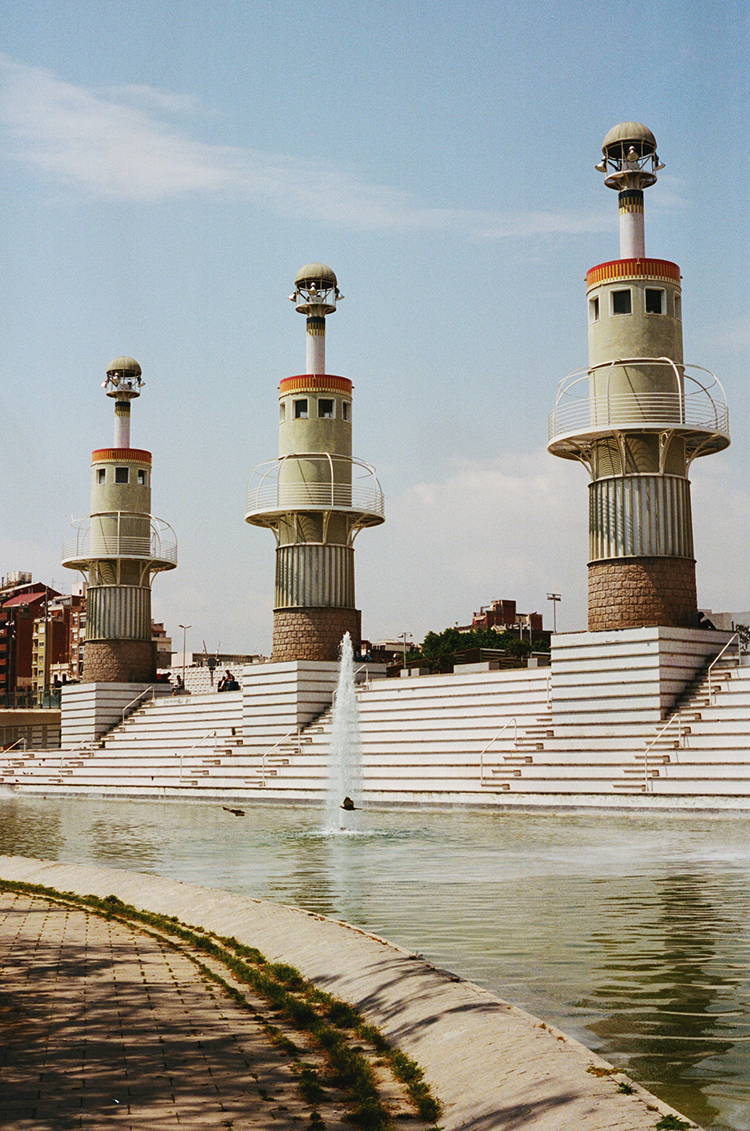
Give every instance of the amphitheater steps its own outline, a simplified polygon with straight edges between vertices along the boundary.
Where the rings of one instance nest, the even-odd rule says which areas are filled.
[[[445,798],[491,804],[494,797],[594,796],[609,799],[646,792],[672,797],[689,794],[750,796],[749,717],[750,713],[750,669],[728,669],[707,688],[700,678],[681,704],[679,736],[644,714],[645,697],[637,688],[609,711],[609,690],[595,703],[575,700],[563,686],[565,709],[554,703],[555,723],[549,708],[547,674],[483,673],[481,677],[429,677],[399,681],[377,681],[359,689],[365,800],[435,800]],[[222,800],[263,797],[322,799],[325,791],[331,723],[330,711],[324,711],[300,733],[288,731],[288,715],[271,701],[252,730],[242,733],[242,693],[212,693],[183,697],[166,697],[142,706],[98,744],[84,750],[14,753],[1,763],[0,781],[32,791],[62,791],[98,794],[120,791],[135,796],[166,796]]]

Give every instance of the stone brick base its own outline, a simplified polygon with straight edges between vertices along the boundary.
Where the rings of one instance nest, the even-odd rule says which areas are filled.
[[[84,682],[150,682],[154,680],[156,671],[156,655],[155,644],[150,641],[122,641],[93,641],[84,643]]]
[[[588,625],[589,631],[655,626],[672,627],[695,627],[698,623],[695,563],[692,559],[669,557],[649,557],[636,559],[611,560],[589,564],[589,608]]]
[[[282,609],[274,611],[272,660],[278,662],[294,660],[312,660],[329,661],[338,659],[341,640],[345,632],[349,630],[356,652],[361,638],[361,614],[359,610],[348,608],[307,608],[303,609]]]

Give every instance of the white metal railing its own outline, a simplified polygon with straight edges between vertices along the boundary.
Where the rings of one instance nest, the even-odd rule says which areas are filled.
[[[215,730],[205,735],[200,739],[195,742],[193,746],[186,751],[180,751],[179,758],[180,779],[184,778],[184,766],[183,761],[185,757],[188,757],[196,751],[204,740],[218,737],[218,730]]]
[[[728,652],[732,645],[736,645],[737,651],[737,666],[741,665],[743,650],[743,635],[737,630],[729,639],[724,646],[708,666],[707,672],[709,701],[712,701],[715,693],[713,683],[713,670],[718,663]]]
[[[122,708],[121,726],[125,721],[126,717],[134,711],[136,705],[150,695],[153,700],[155,693],[155,689],[154,685],[150,685],[140,692]]]
[[[548,421],[548,443],[577,432],[599,431],[607,428],[677,426],[729,437],[729,416],[724,389],[716,375],[703,367],[679,365],[668,358],[624,358],[581,369],[563,378],[558,388],[555,404]],[[622,385],[622,370],[628,368],[666,370],[674,384],[673,390],[652,391],[618,391]],[[663,374],[658,374],[658,379],[663,381]]]
[[[149,560],[177,565],[177,541],[175,532],[169,523],[152,515],[129,512],[99,512],[85,518],[73,520],[74,534],[63,546],[63,561],[103,558]],[[143,533],[132,533],[133,527],[138,527],[139,521],[144,527]]]
[[[265,512],[304,509],[353,511],[380,519],[384,519],[384,496],[373,467],[357,459],[325,453],[295,453],[258,465],[254,470],[248,496],[248,516]]]
[[[494,736],[486,745],[481,752],[480,757],[480,787],[487,784],[485,777],[485,757],[489,751],[511,724],[513,725],[513,744],[516,745],[518,734],[518,722],[516,717],[511,717],[505,721],[503,725]]]
[[[299,738],[302,730],[298,727],[294,727],[275,743],[273,747],[263,751],[261,758],[261,786],[265,788],[267,773],[267,759],[273,756],[278,749],[294,735]]]
[[[23,743],[23,749],[24,751],[28,750],[28,739],[24,736],[20,737],[11,744],[3,749],[3,752],[6,753],[14,749]]]
[[[370,684],[367,668],[367,663],[364,663],[354,669],[352,678],[353,682],[356,687],[369,688]],[[338,687],[334,689],[331,702],[331,709],[335,704],[337,699]],[[365,673],[364,678],[358,679],[358,676],[363,672]]]
[[[679,747],[684,744],[684,736],[687,732],[685,721],[679,712],[670,718],[659,730],[655,736],[646,744],[643,751],[644,791],[653,791],[652,779],[649,772],[649,757],[655,744],[673,727],[677,727],[677,739]]]

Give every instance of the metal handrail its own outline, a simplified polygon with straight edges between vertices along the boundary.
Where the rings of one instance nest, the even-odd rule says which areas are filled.
[[[28,750],[28,738],[24,736],[20,737],[7,747],[4,748],[3,753],[7,753],[15,748],[20,744],[23,743],[23,747],[24,751]]]
[[[284,742],[294,734],[298,736],[303,733],[300,727],[292,727],[292,729],[287,731],[285,735],[268,750],[264,750],[260,759],[260,769],[264,786],[266,783],[266,759],[272,757],[274,750],[278,749]]]
[[[676,723],[678,727],[678,742],[682,745],[684,732],[683,728],[685,724],[681,714],[678,712],[669,719],[659,730],[653,738],[648,742],[644,748],[644,790],[653,792],[652,780],[649,776],[649,754],[655,743]]]
[[[141,699],[149,694],[150,694],[153,699],[155,692],[155,688],[153,684],[141,690],[131,701],[129,701],[122,710],[121,726],[124,722],[126,717],[126,712],[131,713],[133,712],[128,709],[135,707],[133,706]]]
[[[548,441],[552,442],[581,426],[587,430],[632,424],[636,426],[670,424],[729,436],[728,411],[725,391],[715,374],[701,366],[678,364],[668,358],[621,358],[575,371],[560,382],[553,410],[549,416]],[[592,395],[591,384],[594,378],[606,379],[616,367],[638,366],[667,366],[675,377],[675,390],[618,393],[607,390],[598,395]],[[701,379],[687,369],[707,374],[710,380]]]
[[[186,751],[180,751],[179,760],[180,778],[184,776],[183,760],[185,756],[189,757],[198,747],[201,741],[211,738],[216,738],[218,735],[218,730],[210,732],[194,743],[194,745]]]
[[[267,483],[248,494],[248,513],[270,509],[301,508],[307,507],[360,510],[381,516],[384,512],[383,493],[375,488],[339,483],[315,484],[301,480],[289,483]]]
[[[367,676],[367,663],[365,662],[355,669],[354,670],[352,676],[352,680],[355,687],[369,688],[370,682]],[[332,708],[335,704],[338,692],[338,687],[333,690],[331,704]],[[366,671],[366,677],[362,680],[357,681],[357,676],[361,671]]]
[[[706,429],[728,433],[728,406],[687,403],[684,408],[677,393],[642,393],[615,394],[606,396],[577,399],[556,409],[550,416],[548,436],[550,440],[581,425],[592,428],[622,425],[632,422],[639,425],[668,423],[696,429]]]
[[[260,464],[254,469],[252,482],[248,495],[248,514],[252,515],[271,511],[306,508],[357,511],[382,519],[384,515],[384,496],[373,467],[354,457],[317,452],[295,452]]]
[[[742,640],[740,632],[736,630],[707,668],[709,702],[713,699],[714,694],[712,682],[712,673],[715,666],[728,650],[733,643],[736,642],[738,651],[737,660],[738,667],[741,661],[742,649]]]
[[[514,730],[513,742],[516,746],[518,734],[518,721],[515,716],[506,720],[503,725],[483,749],[480,754],[480,785],[485,786],[485,755],[512,722]]]
[[[63,561],[103,558],[131,558],[139,560],[151,560],[175,565],[177,561],[177,540],[175,532],[169,523],[148,513],[112,511],[108,512],[96,512],[90,516],[72,521],[75,534],[63,547]],[[148,528],[141,533],[124,533],[122,529],[123,522],[133,528],[132,524],[148,524]],[[101,520],[107,520],[105,525]]]

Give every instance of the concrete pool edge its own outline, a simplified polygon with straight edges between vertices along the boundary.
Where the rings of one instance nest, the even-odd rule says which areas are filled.
[[[554,1131],[652,1131],[660,1117],[680,1114],[633,1082],[633,1094],[619,1093],[617,1085],[630,1079],[574,1039],[476,985],[428,963],[424,959],[359,928],[306,911],[253,898],[137,872],[0,855],[0,877],[83,894],[114,895],[128,903],[236,938],[261,950],[270,960],[288,962],[324,989],[353,1004],[395,1044],[417,1060],[446,1111],[440,1126],[446,1130],[494,1131],[502,1127]]]
[[[641,794],[608,796],[598,793],[557,794],[548,792],[539,794],[527,793],[514,797],[505,793],[488,794],[480,799],[473,793],[394,794],[371,792],[364,794],[362,808],[369,810],[425,810],[434,811],[458,809],[479,813],[539,813],[563,811],[567,813],[648,814],[655,812],[666,815],[733,815],[750,813],[750,798],[737,795],[669,795]],[[57,785],[31,786],[23,782],[0,785],[5,797],[82,799],[217,805],[222,803],[321,808],[324,803],[320,797],[278,791],[272,796],[262,789],[215,792],[206,787],[197,787],[193,790],[166,791],[161,786],[143,790],[129,790],[125,787],[86,789]]]

